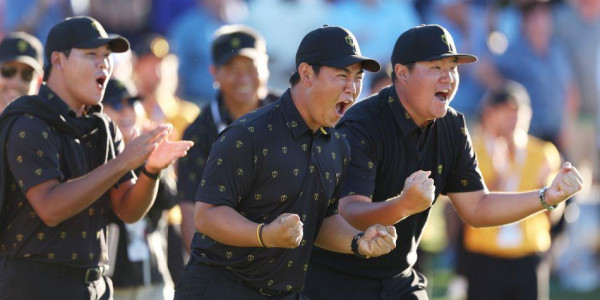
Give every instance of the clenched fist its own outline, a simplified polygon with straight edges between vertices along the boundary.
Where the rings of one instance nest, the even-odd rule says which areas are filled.
[[[432,172],[419,170],[410,175],[406,180],[404,188],[398,201],[402,201],[404,206],[407,210],[408,215],[416,214],[423,211],[432,205],[435,197],[435,189],[434,180],[428,177]]]
[[[368,257],[377,257],[386,254],[395,249],[397,236],[396,231],[394,226],[385,226],[377,224],[369,227],[358,241],[358,249],[359,253]]]
[[[300,218],[297,214],[283,213],[276,219],[269,224],[264,226],[263,231],[262,239],[266,247],[293,248],[297,247],[301,242],[303,235],[303,224],[300,220]]]
[[[581,176],[576,168],[572,166],[570,162],[565,162],[559,172],[555,177],[552,183],[546,191],[546,200],[550,205],[554,205],[566,200],[573,196],[577,192],[581,190],[583,184],[583,180]]]

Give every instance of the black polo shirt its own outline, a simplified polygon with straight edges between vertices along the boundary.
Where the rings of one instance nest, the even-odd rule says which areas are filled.
[[[215,121],[212,103],[204,106],[201,110],[200,114],[193,123],[188,126],[183,135],[183,140],[190,140],[194,142],[194,146],[188,151],[187,155],[179,160],[178,169],[178,180],[177,185],[179,198],[185,202],[194,202],[195,197],[200,181],[211,147],[219,132],[218,127],[225,127],[230,125],[233,121],[223,101],[220,93],[216,100],[217,106],[218,120]],[[260,102],[261,107],[270,103],[279,98],[270,93],[269,96]]]
[[[194,235],[192,257],[202,263],[224,267],[231,270],[238,278],[258,290],[271,291],[299,291],[303,286],[305,274],[314,240],[324,218],[336,214],[337,202],[333,195],[349,158],[350,152],[348,142],[334,129],[326,128],[313,133],[302,119],[291,98],[289,90],[278,101],[240,118],[220,134],[213,146],[202,177],[196,200],[215,205],[228,205],[250,220],[259,223],[270,223],[283,213],[294,213],[299,215],[304,225],[304,234],[300,246],[294,249],[272,248],[235,247],[221,244],[198,232]]]
[[[41,221],[25,196],[26,191],[31,187],[49,180],[56,179],[62,182],[85,175],[103,163],[97,154],[104,145],[98,138],[98,130],[92,132],[84,138],[78,139],[57,129],[38,118],[28,115],[23,115],[17,119],[11,128],[6,146],[6,157],[10,172],[8,195],[6,202],[6,226],[0,230],[0,255],[20,259],[27,259],[78,267],[87,267],[107,264],[107,222],[111,209],[108,192],[80,213],[54,227],[48,227]],[[39,96],[50,104],[65,121],[75,123],[84,117],[79,117],[55,94],[44,84],[40,89]],[[109,133],[114,143],[115,154],[119,154],[124,148],[121,134],[114,123],[109,122]],[[132,173],[122,177],[121,182],[132,178]],[[99,105],[87,111],[100,110]]]
[[[418,170],[431,170],[435,186],[435,195],[459,192],[477,191],[484,188],[483,180],[478,169],[475,155],[463,116],[450,108],[445,117],[432,121],[423,131],[416,125],[398,99],[394,87],[391,86],[353,106],[338,124],[338,130],[344,134],[352,148],[352,158],[342,183],[340,197],[357,194],[370,197],[373,202],[381,202],[400,194],[404,186],[406,178]],[[366,260],[353,256],[343,255],[316,248],[311,261],[345,272],[361,276],[376,278],[390,278],[398,275],[408,276],[417,258],[416,251],[430,208],[420,213],[411,216],[395,225],[398,235],[397,246],[390,254]]]

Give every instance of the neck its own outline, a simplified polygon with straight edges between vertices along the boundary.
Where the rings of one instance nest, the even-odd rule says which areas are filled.
[[[66,83],[62,78],[55,76],[50,76],[47,81],[46,84],[53,92],[55,94],[63,100],[70,109],[74,111],[77,116],[82,116],[85,108],[85,106],[79,101],[69,94]]]
[[[290,89],[290,94],[293,102],[300,115],[309,128],[313,131],[313,133],[317,131],[321,126],[317,123],[310,117],[310,113],[308,109],[309,103],[310,94],[308,89],[304,89],[298,86],[303,83],[299,83]]]
[[[403,89],[398,85],[394,85],[395,90],[399,100],[413,121],[419,128],[424,129],[425,129],[431,120],[428,120],[424,118],[420,118],[412,109],[412,108],[406,99],[407,98],[405,94]]]

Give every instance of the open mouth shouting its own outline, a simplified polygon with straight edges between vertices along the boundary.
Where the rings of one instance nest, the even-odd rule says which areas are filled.
[[[449,90],[445,89],[440,91],[439,91],[435,93],[436,98],[441,102],[442,102],[445,104],[447,104],[449,101],[449,97],[450,95]]]
[[[107,80],[107,76],[105,75],[101,75],[97,77],[96,76],[96,81],[99,89],[102,89]]]
[[[351,106],[352,102],[353,101],[347,100],[343,101],[336,104],[336,111],[339,117],[342,117],[349,107]]]

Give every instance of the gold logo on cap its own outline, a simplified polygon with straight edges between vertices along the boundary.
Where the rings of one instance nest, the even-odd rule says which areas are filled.
[[[17,45],[16,45],[19,52],[24,52],[26,51],[28,47],[28,43],[22,40],[21,40],[17,42]]]
[[[349,35],[345,37],[346,44],[347,42],[350,46],[354,47],[354,39]]]
[[[230,44],[232,48],[239,48],[241,44],[241,40],[237,37],[236,37],[231,40]]]
[[[442,41],[447,45],[450,52],[452,52],[454,51],[453,48],[454,43],[452,37],[448,34],[442,34],[441,37]]]
[[[108,36],[108,35],[100,23],[95,20],[91,22],[91,25],[92,27],[97,30],[100,35],[100,36],[104,37]]]

